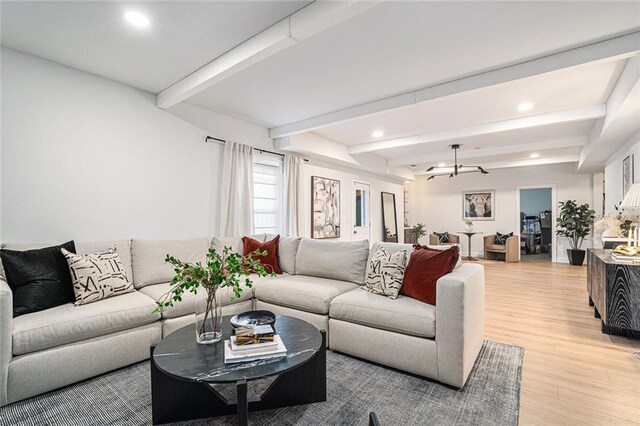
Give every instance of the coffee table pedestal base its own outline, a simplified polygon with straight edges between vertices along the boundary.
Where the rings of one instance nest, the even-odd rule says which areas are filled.
[[[322,346],[317,354],[303,365],[279,375],[262,395],[248,399],[247,390],[247,382],[243,380],[236,382],[237,402],[230,402],[207,383],[192,382],[178,379],[168,375],[158,369],[153,360],[154,345],[151,349],[152,423],[157,424],[236,414],[238,415],[238,425],[243,426],[248,425],[248,412],[326,401],[326,332],[322,330]]]

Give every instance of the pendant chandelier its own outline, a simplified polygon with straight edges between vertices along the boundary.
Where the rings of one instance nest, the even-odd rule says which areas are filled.
[[[460,174],[471,173],[480,173],[486,175],[490,173],[479,166],[467,166],[459,165],[457,159],[457,150],[461,147],[458,143],[450,146],[454,151],[454,165],[432,166],[427,169],[426,172],[439,171],[436,169],[453,169],[452,173],[448,174],[449,178],[452,178]],[[442,174],[434,174],[428,177],[428,181],[433,179],[437,176],[446,176],[447,172]]]

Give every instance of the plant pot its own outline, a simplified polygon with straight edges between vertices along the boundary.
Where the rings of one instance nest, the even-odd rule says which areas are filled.
[[[196,339],[199,344],[211,344],[222,340],[222,304],[216,295],[216,291],[207,289],[205,292],[205,297],[200,297],[196,296],[195,305],[195,311],[196,319],[195,323]]]
[[[569,261],[570,264],[573,265],[578,266],[582,266],[583,264],[586,252],[585,250],[577,249],[567,249],[567,253]]]

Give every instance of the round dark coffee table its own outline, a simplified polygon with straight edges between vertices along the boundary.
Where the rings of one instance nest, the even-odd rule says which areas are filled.
[[[194,325],[186,326],[170,334],[151,349],[151,374],[153,423],[158,424],[238,413],[239,425],[248,425],[248,411],[259,410],[326,401],[326,336],[324,331],[319,331],[312,325],[302,320],[286,316],[278,316],[274,327],[287,349],[287,357],[230,364],[224,364],[224,340],[228,340],[233,330],[228,316],[223,318],[223,341],[208,345],[196,343]],[[278,376],[263,394],[248,401],[247,382],[271,376]],[[230,401],[209,385],[222,383],[236,383],[237,401]]]

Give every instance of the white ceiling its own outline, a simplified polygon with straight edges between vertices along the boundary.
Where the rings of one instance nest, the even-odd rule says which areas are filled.
[[[146,1],[3,1],[1,3],[1,35],[2,45],[155,93],[159,92],[222,54],[306,5],[309,1]],[[139,11],[149,17],[151,24],[148,28],[134,28],[123,19],[124,12],[129,10]]]
[[[479,75],[496,68],[507,67],[552,54],[640,30],[640,6],[638,2],[590,1],[477,1],[461,2],[388,0],[375,5],[365,1],[339,11],[319,2],[305,9],[295,21],[288,20],[289,36],[283,24],[286,46],[272,51],[262,42],[270,37],[252,39],[255,57],[244,58],[246,65],[226,73],[185,101],[193,105],[252,121],[270,128],[290,124],[468,76]],[[1,33],[3,45],[155,93],[162,91],[311,2],[307,1],[102,1],[1,1]],[[372,114],[305,128],[313,134],[345,146],[327,143],[324,151],[343,147],[342,156],[373,142],[449,132],[481,125],[491,125],[543,114],[570,117],[565,112],[606,104],[623,71],[631,84],[635,74],[626,65],[635,59],[615,57],[478,89]],[[436,162],[450,162],[452,142],[463,144],[460,156],[486,166],[522,165],[547,162],[574,161],[601,119],[585,118],[486,134],[438,140],[409,146],[397,146],[371,151],[392,166],[418,164],[418,171]],[[640,128],[640,84],[636,86],[634,99],[623,92],[624,103],[603,140],[609,153],[612,144],[621,144],[625,136]],[[150,28],[134,29],[122,19],[125,10],[135,10],[150,16]],[[535,107],[525,113],[515,109],[521,102],[533,102]],[[375,140],[370,134],[377,129],[385,131],[383,137]],[[528,158],[534,149],[541,157],[535,161]]]
[[[637,3],[587,2],[391,2],[382,3],[332,28],[278,53],[192,97],[188,102],[201,107],[252,120],[271,127],[286,124],[358,104],[408,91],[506,64],[510,64],[629,31],[640,26],[640,11]]]
[[[608,61],[603,63],[580,66],[463,93],[417,104],[322,127],[314,132],[320,136],[348,145],[355,145],[378,140],[392,139],[435,132],[493,122],[605,103],[611,89],[611,80],[616,78],[624,61]],[[531,102],[535,105],[532,110],[525,112],[518,111],[517,106],[525,102]],[[376,129],[384,131],[384,138],[374,138],[371,133]]]

